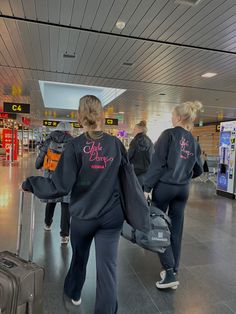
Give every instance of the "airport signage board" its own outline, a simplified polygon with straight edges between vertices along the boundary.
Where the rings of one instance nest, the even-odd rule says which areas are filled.
[[[62,121],[48,120],[43,120],[43,125],[49,127],[57,127],[57,125]],[[83,126],[77,122],[70,122],[71,126],[74,128],[83,128]]]
[[[49,120],[43,120],[43,125],[49,127],[57,127],[57,126],[60,122],[61,121]]]
[[[108,118],[106,118],[105,121],[105,125],[113,125],[111,126],[115,125],[118,125],[118,119]]]
[[[13,120],[14,119],[15,120],[17,116],[16,114],[12,114],[5,112],[0,112],[0,119],[12,119]]]
[[[3,111],[9,113],[30,113],[30,104],[24,103],[18,103],[4,102],[3,105]]]
[[[80,123],[76,122],[71,122],[72,127],[75,128],[83,128],[83,127]]]

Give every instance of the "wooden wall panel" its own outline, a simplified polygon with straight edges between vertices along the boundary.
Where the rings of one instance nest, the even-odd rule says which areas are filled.
[[[193,128],[192,133],[195,138],[197,138],[203,152],[204,151],[205,151],[207,155],[214,156],[218,156],[219,138],[220,132],[216,132],[216,125],[208,125],[210,126],[195,127]]]

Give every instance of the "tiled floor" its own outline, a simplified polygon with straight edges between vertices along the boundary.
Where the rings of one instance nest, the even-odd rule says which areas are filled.
[[[179,275],[180,285],[176,291],[158,291],[155,287],[155,282],[159,277],[160,265],[157,256],[121,239],[119,253],[119,314],[153,314],[157,313],[168,314],[229,314],[236,313],[236,202],[216,196],[212,183],[192,183],[191,195],[186,211],[185,228],[182,251],[181,270]],[[37,201],[35,245],[34,250],[34,260],[39,264],[44,265],[46,270],[44,300],[45,314],[60,314],[69,313],[63,308],[62,295],[63,281],[69,265],[71,254],[70,246],[66,247],[61,247],[59,239],[59,216],[61,210],[57,209],[51,233],[43,231],[44,205]],[[18,204],[18,186],[25,176],[39,174],[34,168],[33,161],[34,156],[22,159],[18,164],[11,167],[7,165],[0,165],[0,250],[15,250]],[[93,310],[95,295],[95,281],[94,252],[92,249],[88,267],[87,278],[82,295],[83,305],[78,313],[93,314]],[[23,240],[23,256],[26,256],[27,238],[29,233],[25,232]],[[28,225],[29,212],[27,209],[24,218],[24,225]]]

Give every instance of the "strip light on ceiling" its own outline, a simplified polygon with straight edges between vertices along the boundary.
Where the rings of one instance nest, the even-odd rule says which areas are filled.
[[[206,78],[210,78],[215,76],[218,74],[216,73],[208,72],[200,76]]]

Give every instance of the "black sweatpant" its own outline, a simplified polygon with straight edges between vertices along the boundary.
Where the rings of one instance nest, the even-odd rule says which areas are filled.
[[[158,183],[158,187],[154,188],[152,198],[155,205],[163,211],[166,212],[171,219],[172,224],[171,227],[171,244],[164,253],[159,253],[159,257],[162,265],[164,269],[168,269],[173,268],[175,272],[178,272],[181,250],[182,235],[183,231],[184,217],[184,211],[189,194],[189,184],[185,185],[173,185],[162,183]]]
[[[90,250],[91,243],[94,238],[95,242],[97,278],[95,314],[113,314],[117,313],[118,306],[117,299],[117,280],[116,276],[117,260],[117,252],[121,229],[124,219],[123,213],[120,203],[100,218],[89,220],[82,220],[72,216],[71,223],[71,242],[73,255],[69,271],[65,280],[64,288],[64,292],[70,299],[79,300],[81,296],[81,291],[85,281],[86,275],[86,268]]]
[[[60,229],[61,227],[60,235],[63,236],[69,236],[70,222],[69,204],[67,203],[62,202],[61,205],[61,212]],[[51,225],[53,221],[53,217],[55,209],[57,203],[52,202],[48,202],[50,203],[47,203],[45,211],[45,224],[49,226]]]

